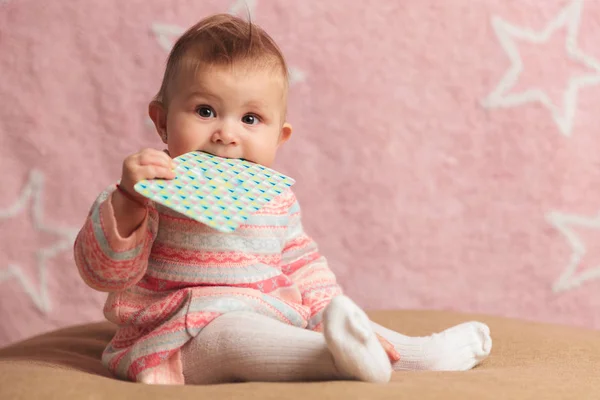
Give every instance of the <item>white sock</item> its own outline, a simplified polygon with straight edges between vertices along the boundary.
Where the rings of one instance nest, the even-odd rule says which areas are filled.
[[[323,334],[295,327],[255,313],[245,312],[231,312],[218,317],[204,328],[199,335],[182,348],[183,371],[186,384],[211,384],[244,381],[248,382],[309,381],[351,379],[349,375],[339,371],[329,350]]]
[[[325,310],[323,316],[323,331],[329,348],[339,370],[361,381],[383,383],[390,381],[392,370],[390,361],[371,326],[368,317],[359,307],[346,296],[338,296],[333,299]]]
[[[392,365],[394,370],[464,371],[472,368],[481,362],[490,354],[492,343],[488,326],[479,322],[467,322],[450,328],[442,332],[424,337],[408,337],[371,322],[371,325],[376,332],[392,343],[400,355],[401,359]]]

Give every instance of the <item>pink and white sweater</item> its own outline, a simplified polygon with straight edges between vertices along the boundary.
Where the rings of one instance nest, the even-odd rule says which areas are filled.
[[[216,317],[231,311],[249,311],[259,313],[301,328],[320,330],[322,312],[332,298],[342,292],[324,258],[319,254],[316,244],[303,230],[299,205],[291,189],[274,199],[233,233],[221,233],[157,204],[151,204],[142,225],[126,239],[117,232],[111,201],[112,189],[106,189],[95,202],[74,244],[75,260],[82,278],[92,288],[109,293],[104,310],[105,317],[118,326],[118,331],[103,353],[103,362],[118,378],[154,384],[184,384],[179,350]]]

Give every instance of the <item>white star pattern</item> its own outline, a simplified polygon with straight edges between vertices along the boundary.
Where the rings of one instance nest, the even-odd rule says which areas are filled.
[[[151,28],[157,39],[159,44],[166,52],[170,52],[176,39],[184,32],[184,29],[179,26],[170,24],[158,23],[153,23]]]
[[[249,15],[251,19],[253,19],[256,6],[256,0],[236,0],[230,7],[228,13],[234,15],[241,15],[242,11],[246,10]]]
[[[44,178],[41,172],[34,170],[30,173],[29,179],[15,203],[6,209],[0,209],[0,221],[14,218],[29,206],[34,228],[41,232],[53,234],[61,238],[49,247],[38,249],[36,253],[37,264],[35,270],[39,280],[39,288],[36,289],[34,284],[26,277],[21,267],[16,264],[9,264],[5,270],[0,270],[0,284],[13,278],[20,284],[25,292],[40,311],[44,313],[51,311],[51,302],[48,294],[47,277],[47,261],[62,251],[71,250],[76,234],[76,230],[72,229],[56,227],[48,224],[44,221],[42,202],[44,183]]]
[[[292,66],[289,70],[289,80],[290,86],[294,85],[296,83],[300,83],[305,81],[305,73],[302,71]]]
[[[497,86],[481,104],[487,108],[508,108],[537,102],[549,110],[561,133],[567,137],[571,135],[577,104],[577,97],[580,89],[600,84],[600,64],[597,60],[586,54],[578,47],[577,40],[583,4],[583,0],[574,0],[563,9],[559,13],[540,33],[528,29],[515,26],[496,16],[492,17],[492,26],[503,49],[511,60],[511,65]],[[553,104],[547,93],[537,87],[518,93],[509,93],[516,83],[523,69],[522,59],[515,43],[515,39],[537,44],[547,42],[554,32],[564,27],[568,30],[565,46],[566,52],[570,59],[577,61],[596,72],[571,78],[563,93],[561,106]]]
[[[573,228],[580,227],[596,229],[600,229],[600,213],[592,217],[587,217],[576,215],[565,214],[557,212],[552,212],[547,215],[547,220],[559,231],[564,235],[572,251],[569,263],[560,276],[554,283],[552,288],[555,293],[567,291],[578,287],[587,282],[600,278],[600,265],[579,272],[577,271],[581,264],[584,257],[587,253],[586,245]]]

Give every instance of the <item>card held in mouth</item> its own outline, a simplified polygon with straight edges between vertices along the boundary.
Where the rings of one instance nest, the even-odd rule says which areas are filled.
[[[190,218],[223,232],[233,232],[255,212],[295,183],[293,179],[266,167],[245,160],[221,158],[204,152],[191,152],[174,158],[176,178],[171,180],[156,179],[139,181],[134,187],[137,192],[149,199],[176,211]]]

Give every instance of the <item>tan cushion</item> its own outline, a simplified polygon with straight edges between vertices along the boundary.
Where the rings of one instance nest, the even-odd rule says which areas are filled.
[[[114,328],[104,323],[69,328],[37,337],[0,350],[0,399],[81,399],[85,398],[130,399],[229,399],[233,398],[276,399],[286,398],[309,399],[447,399],[593,399],[600,399],[600,333],[576,328],[532,323],[495,317],[465,315],[447,312],[411,311],[386,311],[369,313],[374,320],[384,325],[410,335],[422,335],[437,331],[454,324],[474,319],[489,323],[494,343],[491,357],[479,367],[467,372],[396,372],[390,385],[377,385],[354,382],[338,382],[275,384],[255,383],[206,386],[151,386],[118,381],[110,377],[98,361],[103,348],[114,332]]]

